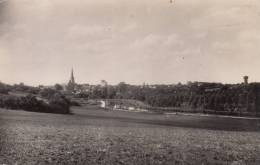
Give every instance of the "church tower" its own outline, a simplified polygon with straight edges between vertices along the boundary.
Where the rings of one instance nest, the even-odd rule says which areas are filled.
[[[71,76],[67,86],[67,90],[73,92],[75,90],[76,84],[74,76],[73,67],[71,71]]]
[[[75,80],[73,70],[73,69],[72,67],[71,74],[70,83],[75,84]]]

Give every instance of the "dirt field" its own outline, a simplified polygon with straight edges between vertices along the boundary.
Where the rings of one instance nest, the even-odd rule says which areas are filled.
[[[260,120],[233,119],[227,118],[174,115],[170,115],[154,114],[99,110],[90,106],[89,108],[73,108],[73,115],[48,114],[6,110],[0,109],[0,164],[88,164],[92,165],[99,164],[137,164],[141,165],[156,164],[230,164],[236,165],[241,164],[260,164]]]

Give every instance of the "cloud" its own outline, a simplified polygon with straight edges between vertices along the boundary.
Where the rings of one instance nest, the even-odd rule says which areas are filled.
[[[138,25],[136,22],[132,22],[127,24],[121,28],[121,32],[125,33],[126,32],[130,32],[135,30],[138,29],[139,26]]]
[[[2,65],[6,63],[8,63],[8,62],[10,59],[9,55],[8,50],[2,47],[0,47],[0,58],[1,60],[0,61]]]
[[[111,35],[111,27],[107,27],[98,25],[89,26],[76,24],[69,27],[67,36],[72,39],[77,39],[81,38],[90,39],[94,40],[96,38],[100,38],[100,37],[104,38],[110,35]]]
[[[159,48],[166,49],[166,47],[172,47],[172,48],[176,47],[181,46],[184,44],[182,40],[179,38],[177,34],[164,35],[154,34],[149,34],[143,37],[144,38],[140,38],[136,39],[132,44],[131,47],[135,49],[136,48],[140,48],[144,50],[147,49],[157,49]]]

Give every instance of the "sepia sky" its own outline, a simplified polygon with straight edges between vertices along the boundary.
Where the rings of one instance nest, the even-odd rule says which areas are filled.
[[[30,0],[0,0],[0,81],[12,84],[22,82],[31,85],[62,83],[66,83],[69,79],[71,67],[75,69],[76,82],[94,84],[103,79],[107,80],[109,84],[116,84],[122,81],[133,84],[140,84],[144,82],[152,84],[157,83],[174,83],[192,81],[214,81],[226,83],[237,83],[242,81],[242,76],[248,75],[250,81],[260,81],[260,0],[173,0],[173,4],[168,0]]]

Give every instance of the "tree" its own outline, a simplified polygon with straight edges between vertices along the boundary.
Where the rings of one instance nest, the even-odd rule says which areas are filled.
[[[63,86],[59,84],[55,84],[54,86],[55,90],[61,91],[62,89],[63,91]]]
[[[56,93],[57,93],[57,91],[53,89],[49,88],[46,88],[40,91],[40,93],[41,97],[49,99],[50,98]]]
[[[3,94],[9,94],[7,93],[11,90],[10,89],[7,85],[0,82],[0,93]]]
[[[51,112],[56,113],[61,113],[65,114],[70,113],[70,101],[68,100],[63,96],[57,93],[55,94],[50,98],[49,105],[51,109]]]

